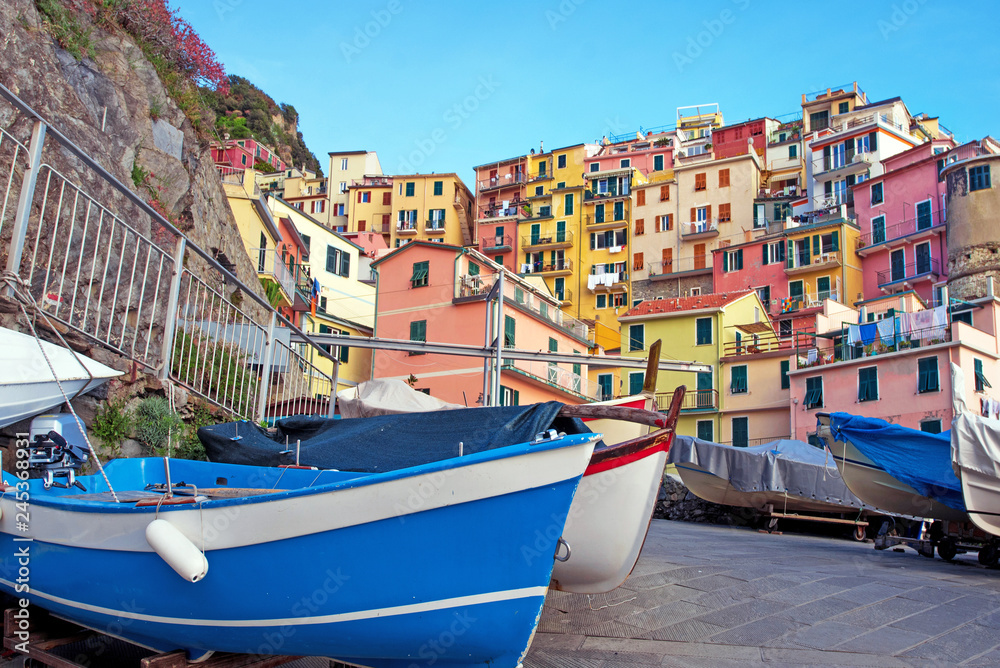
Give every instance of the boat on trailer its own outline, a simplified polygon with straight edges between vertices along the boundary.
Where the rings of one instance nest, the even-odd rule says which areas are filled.
[[[169,459],[118,459],[104,467],[110,488],[101,475],[76,477],[85,489],[49,487],[40,479],[23,480],[4,472],[5,491],[0,499],[0,588],[66,619],[158,651],[184,649],[192,659],[205,658],[215,651],[323,656],[373,668],[405,668],[423,662],[452,667],[493,666],[512,668],[521,662],[539,619],[558,543],[538,544],[538,535],[560,535],[578,484],[600,434],[543,434],[529,440],[462,447],[463,433],[439,434],[442,445],[422,463],[373,472],[249,466]],[[17,593],[18,549],[30,553],[30,594]],[[381,431],[370,436],[404,449],[413,433],[391,436]],[[30,503],[30,522],[22,522],[17,503]],[[513,416],[532,425],[522,412]],[[530,548],[538,558],[524,558]]]
[[[6,328],[0,328],[0,368],[4,369],[0,377],[0,427],[7,426],[58,406],[66,401],[63,391],[71,398],[91,390],[122,373],[81,354],[64,347],[36,339],[32,336]]]

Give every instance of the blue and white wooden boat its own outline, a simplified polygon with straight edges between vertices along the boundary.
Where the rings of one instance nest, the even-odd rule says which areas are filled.
[[[3,473],[7,487],[0,499],[0,588],[76,623],[160,651],[186,649],[193,660],[217,651],[325,656],[364,666],[391,668],[415,665],[516,667],[523,659],[540,615],[564,521],[599,434],[579,434],[532,441],[381,473],[272,468],[165,459],[124,459],[112,461],[105,469],[120,502],[115,502],[100,475],[77,477],[87,490],[46,488],[36,479],[22,484],[29,506],[26,518],[16,506],[18,477]],[[172,479],[175,502],[161,498]],[[28,573],[19,570],[25,549]],[[18,592],[19,576],[30,587]]]

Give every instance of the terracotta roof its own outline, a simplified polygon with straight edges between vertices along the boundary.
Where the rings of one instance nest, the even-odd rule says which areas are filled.
[[[753,292],[749,290],[735,292],[707,294],[698,296],[644,301],[629,310],[623,317],[641,316],[662,313],[674,313],[686,311],[716,308],[722,307]]]

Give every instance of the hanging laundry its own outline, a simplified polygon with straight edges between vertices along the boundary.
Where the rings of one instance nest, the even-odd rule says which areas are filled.
[[[986,397],[980,397],[981,408],[980,412],[981,416],[985,417],[989,417],[990,408],[989,401]]]
[[[939,306],[932,310],[932,330],[931,332],[932,338],[943,339],[946,337],[946,332],[948,325],[948,314],[947,307],[943,306]]]
[[[894,345],[896,341],[895,334],[895,318],[884,318],[876,323],[876,328],[879,337],[883,345],[888,346]]]
[[[933,338],[930,334],[934,320],[934,315],[932,310],[927,309],[910,314],[911,334],[913,338],[924,339]]]
[[[900,335],[909,339],[912,331],[911,320],[911,314],[906,312],[898,314],[899,331]]]
[[[602,275],[593,274],[589,274],[587,279],[588,283],[588,289],[593,291],[598,284],[602,277]]]
[[[860,329],[860,325],[854,324],[848,326],[848,335],[847,339],[849,345],[855,345],[861,341]]]
[[[863,344],[868,345],[874,343],[878,336],[877,324],[873,323],[866,323],[859,326],[861,340]]]

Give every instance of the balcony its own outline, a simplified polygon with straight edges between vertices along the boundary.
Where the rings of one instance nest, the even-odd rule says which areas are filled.
[[[396,233],[400,236],[415,236],[418,232],[418,226],[416,221],[410,220],[402,221],[396,223]]]
[[[516,308],[530,312],[577,339],[592,345],[593,341],[589,334],[589,327],[583,322],[569,316],[546,300],[531,292],[514,285],[512,281],[504,281],[504,293],[505,301],[512,304]]]
[[[840,176],[859,173],[868,170],[875,160],[874,153],[867,151],[861,152],[848,151],[844,153],[821,158],[813,161],[813,168],[816,178],[822,178],[826,180]]]
[[[694,222],[681,223],[680,228],[681,236],[686,240],[693,240],[709,238],[718,236],[718,218],[713,218]]]
[[[624,192],[619,193],[614,189],[604,193],[597,193],[590,190],[584,190],[584,205],[628,199],[631,193],[627,187]]]
[[[525,221],[533,221],[548,220],[553,218],[552,209],[550,205],[539,206],[536,210],[529,205],[522,220]]]
[[[821,307],[824,301],[827,299],[842,303],[841,294],[836,290],[829,291],[809,292],[788,297],[784,299],[772,299],[769,305],[769,312],[776,315],[781,314],[793,313],[801,310]]]
[[[681,403],[681,412],[710,412],[717,411],[719,406],[718,397],[718,391],[714,389],[700,389],[687,391]],[[655,393],[655,399],[658,411],[666,411],[669,407],[673,394],[671,393]]]
[[[386,235],[391,234],[391,223],[382,223],[380,227],[381,234]]]
[[[596,231],[623,228],[627,228],[629,223],[625,216],[615,219],[609,219],[605,217],[600,217],[589,214],[584,216],[584,222],[588,230],[592,231]]]
[[[551,161],[539,163],[546,168],[544,172],[540,171],[529,178],[527,183],[532,183],[550,180],[554,179],[553,178],[551,166]]]
[[[445,233],[445,220],[439,219],[430,219],[425,222],[424,230],[427,234],[436,235]]]
[[[531,263],[524,263],[522,266],[522,274],[535,274],[545,276],[564,276],[572,274],[572,260],[567,258],[557,258],[555,262],[547,262],[538,261]]]
[[[712,255],[707,255],[683,258],[679,258],[668,262],[658,261],[653,261],[646,263],[650,281],[666,280],[668,278],[675,278],[681,274],[695,275],[712,273]]]
[[[529,209],[525,200],[515,199],[507,202],[506,206],[502,203],[496,203],[483,205],[479,207],[479,220],[489,220],[512,219],[522,218],[527,217]]]
[[[786,261],[785,271],[786,275],[795,275],[835,267],[840,267],[842,263],[842,258],[841,251],[828,251],[817,255],[807,256],[801,253],[795,254]]]
[[[534,252],[535,251],[563,249],[572,247],[574,242],[574,235],[573,231],[563,231],[549,232],[542,231],[537,236],[527,235],[521,236],[521,244],[522,250]]]
[[[253,248],[248,250],[251,259],[256,260],[258,277],[263,280],[275,283],[280,289],[279,297],[281,306],[293,306],[296,287],[296,280],[292,270],[283,262],[281,257],[275,249]]]
[[[562,307],[570,306],[573,302],[573,293],[570,289],[565,289],[561,292],[555,290],[554,295],[558,301],[559,300]]]
[[[800,336],[800,344],[795,352],[796,369],[801,369],[871,358],[892,353],[903,353],[921,348],[952,341],[952,331],[950,326],[939,326],[914,330],[907,334],[897,333],[889,341],[878,338],[867,344],[862,343],[852,344],[846,342],[846,330],[842,343],[816,346],[821,341],[809,336],[810,342],[803,345]]]
[[[626,284],[628,280],[628,272],[625,270],[610,272],[604,271],[604,264],[596,264],[591,266],[591,273],[587,275],[587,280],[588,288],[591,292],[598,293],[605,293],[614,291],[619,284]]]
[[[480,252],[486,254],[508,252],[512,250],[512,239],[511,235],[499,235],[484,238],[480,240]]]
[[[929,217],[906,220],[881,229],[875,229],[858,237],[856,252],[863,257],[877,250],[886,250],[909,244],[941,233],[945,230],[945,224],[943,212],[938,210],[932,212]]]
[[[491,274],[480,275],[462,274],[456,284],[453,299],[453,303],[461,303],[471,301],[482,301],[492,288],[496,280],[496,276]]]
[[[388,176],[367,176],[361,179],[355,179],[351,181],[351,187],[378,187],[393,186],[393,178]]]
[[[505,361],[502,367],[503,372],[513,372],[543,386],[560,390],[577,396],[581,396],[591,401],[597,401],[600,397],[600,390],[599,385],[580,375],[572,372],[557,365],[541,362],[518,360]]]
[[[896,265],[887,270],[877,272],[877,284],[879,288],[884,290],[891,286],[898,286],[904,289],[911,289],[915,283],[924,281],[937,282],[940,277],[940,260],[936,258],[927,258],[921,261],[904,265]]]
[[[488,179],[478,181],[478,188],[479,192],[484,192],[501,188],[522,185],[528,181],[523,173],[508,174],[507,175],[492,177]]]

